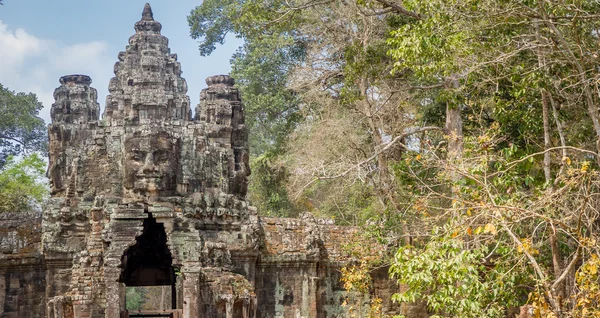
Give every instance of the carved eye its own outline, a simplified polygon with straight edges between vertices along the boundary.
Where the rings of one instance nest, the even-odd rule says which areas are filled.
[[[154,154],[154,162],[157,163],[163,163],[167,161],[168,161],[168,152],[166,151],[156,151]]]
[[[131,155],[131,159],[135,161],[142,161],[146,158],[143,157],[145,157],[143,152],[138,150],[133,150]]]

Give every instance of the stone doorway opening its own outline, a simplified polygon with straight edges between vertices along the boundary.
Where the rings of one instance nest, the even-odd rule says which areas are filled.
[[[177,309],[177,294],[175,269],[172,264],[172,257],[167,244],[167,238],[164,225],[156,220],[149,212],[148,217],[143,221],[143,233],[136,238],[136,243],[125,251],[122,257],[122,269],[119,281],[125,285],[124,301],[126,310],[130,316],[145,317],[144,313],[152,313],[156,314],[160,312],[167,313]]]

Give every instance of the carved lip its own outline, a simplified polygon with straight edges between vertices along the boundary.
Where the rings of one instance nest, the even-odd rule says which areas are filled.
[[[69,75],[66,75],[61,77],[59,81],[62,84],[74,83],[77,84],[90,85],[92,81],[90,77],[86,75],[80,74],[73,74]]]
[[[163,176],[156,174],[149,175],[147,174],[136,174],[137,179],[138,178],[151,179],[161,178]]]

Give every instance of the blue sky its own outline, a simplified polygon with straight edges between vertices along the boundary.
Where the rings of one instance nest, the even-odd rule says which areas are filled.
[[[182,0],[109,0],[99,1],[77,0],[3,0],[4,5],[0,7],[0,83],[12,90],[36,93],[45,106],[40,116],[49,123],[49,109],[54,100],[52,95],[55,88],[59,86],[58,80],[62,75],[78,73],[89,75],[92,79],[92,86],[98,90],[98,101],[104,110],[108,81],[113,75],[112,71],[119,52],[124,50],[130,36],[134,34],[133,24],[140,19],[144,4],[149,1],[154,13],[154,18],[162,24],[162,34],[169,38],[169,45],[172,53],[176,53],[182,65],[183,76],[188,82],[188,94],[191,99],[193,109],[198,102],[200,90],[206,87],[205,77],[218,74],[227,74],[230,70],[230,57],[243,42],[229,35],[226,44],[220,47],[209,57],[199,56],[198,42],[190,38],[186,15],[202,1]]]

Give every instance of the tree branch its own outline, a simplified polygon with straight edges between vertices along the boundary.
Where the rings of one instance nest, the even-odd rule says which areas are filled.
[[[397,136],[384,147],[377,151],[372,155],[368,158],[354,165],[343,172],[336,175],[331,176],[327,176],[317,177],[303,186],[294,196],[294,199],[297,199],[304,190],[315,182],[321,180],[327,180],[336,179],[344,176],[351,172],[352,170],[356,169],[362,165],[371,161],[378,157],[382,153],[388,150],[397,143],[401,140],[411,135],[427,131],[441,131],[444,129],[436,126],[426,126],[410,132],[406,132],[401,134]]]
[[[580,256],[580,249],[579,247],[576,251],[575,256],[564,270],[560,277],[555,280],[551,287],[553,291],[555,290],[562,281],[566,279],[567,276],[574,267],[579,260]]]
[[[586,153],[592,155],[596,158],[600,158],[600,155],[595,152],[588,150],[575,147],[571,146],[562,146],[558,147],[554,147],[548,148],[543,151],[534,153],[526,156],[520,159],[513,161],[509,163],[507,168],[503,170],[491,174],[487,177],[492,177],[498,174],[504,173],[512,168],[517,164],[525,161],[533,157],[544,154],[551,151],[558,150],[572,150],[578,152]]]
[[[18,143],[24,146],[25,146],[25,143],[22,141],[15,138],[9,136],[3,135],[0,134],[0,139],[5,139],[13,141]]]
[[[381,4],[386,8],[390,8],[396,13],[414,18],[414,19],[421,20],[422,16],[416,12],[410,11],[405,8],[401,5],[400,5],[388,0],[373,0]]]

